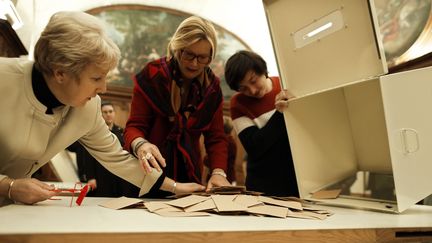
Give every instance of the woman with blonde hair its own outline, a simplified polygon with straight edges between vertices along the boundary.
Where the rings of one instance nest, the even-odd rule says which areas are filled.
[[[106,91],[107,73],[116,67],[120,56],[120,50],[106,34],[102,22],[95,17],[82,12],[59,12],[52,16],[36,44],[34,53],[35,61],[16,58],[0,58],[0,111],[5,114],[0,121],[0,205],[12,202],[31,204],[45,200],[57,194],[53,187],[31,177],[33,173],[49,161],[53,157],[77,140],[105,167],[113,173],[135,185],[140,195],[147,193],[155,186],[162,190],[172,191],[172,181],[166,178],[156,185],[161,175],[161,167],[166,166],[161,154],[153,153],[158,160],[138,160],[122,148],[118,139],[108,128],[101,114],[101,101],[98,94]]]
[[[204,190],[204,186],[199,185],[203,166],[199,144],[200,136],[204,136],[205,149],[209,157],[212,174],[207,185],[207,189],[216,186],[229,185],[225,173],[227,165],[227,142],[224,134],[222,106],[223,101],[219,78],[215,76],[209,66],[216,54],[216,33],[212,24],[208,21],[196,16],[191,16],[181,23],[172,37],[167,47],[167,56],[148,63],[134,78],[134,86],[130,116],[125,127],[125,148],[143,160],[156,163],[162,161],[153,155],[161,153],[167,165],[163,172],[165,177],[173,178],[172,193],[182,193],[192,190]],[[154,191],[153,197],[160,197],[166,195],[158,191]],[[177,184],[176,182],[190,182],[191,184]]]

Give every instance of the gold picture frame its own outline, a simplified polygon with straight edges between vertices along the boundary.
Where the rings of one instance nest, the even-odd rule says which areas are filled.
[[[109,35],[119,47],[122,53],[121,59],[117,68],[110,77],[108,83],[108,90],[106,94],[102,95],[102,98],[113,100],[130,101],[133,87],[132,76],[141,70],[145,64],[166,54],[166,47],[170,38],[180,23],[192,14],[172,9],[142,5],[113,5],[100,7],[88,10],[87,12],[103,20],[107,25]],[[238,50],[250,50],[250,47],[242,40],[234,34],[219,25],[214,24],[217,33],[218,43],[218,51],[215,59],[210,65],[215,74],[221,79],[221,86],[225,100],[229,100],[233,93],[225,82],[223,77],[224,71],[224,66],[227,59]]]

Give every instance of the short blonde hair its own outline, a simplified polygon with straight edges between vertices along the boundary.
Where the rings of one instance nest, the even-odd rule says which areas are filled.
[[[174,57],[179,61],[180,55],[180,51],[186,47],[196,43],[201,40],[206,40],[210,42],[211,48],[211,56],[213,61],[216,54],[216,48],[217,44],[216,33],[215,29],[212,23],[204,19],[197,16],[191,16],[183,21],[178,27],[176,31],[168,44],[167,51],[167,56],[168,60]]]
[[[36,68],[46,75],[52,76],[54,69],[60,69],[72,75],[78,79],[80,74],[88,64],[95,64],[100,67],[108,67],[110,71],[117,66],[120,56],[120,51],[117,45],[109,38],[104,30],[104,23],[97,18],[89,14],[82,12],[58,12],[51,17],[35,46],[34,56]]]

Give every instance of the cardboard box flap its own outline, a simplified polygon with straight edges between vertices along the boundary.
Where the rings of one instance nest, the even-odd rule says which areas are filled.
[[[390,148],[397,201],[398,210],[400,213],[432,193],[432,189],[430,185],[430,171],[432,171],[431,155],[432,139],[432,116],[428,111],[429,107],[432,102],[430,78],[432,74],[432,67],[412,71],[399,73],[382,77],[381,86],[383,90],[384,110],[386,117],[397,117],[397,119],[387,119],[387,133],[389,137]]]
[[[280,74],[284,87],[289,89],[298,97],[339,86],[359,80],[380,75],[387,73],[387,67],[384,53],[378,32],[379,30],[373,1],[329,0],[324,1],[308,0],[263,0],[277,60]]]

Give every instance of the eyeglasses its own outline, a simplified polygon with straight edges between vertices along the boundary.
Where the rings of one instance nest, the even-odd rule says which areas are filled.
[[[211,61],[211,56],[203,55],[197,55],[191,52],[186,50],[182,50],[181,53],[181,58],[184,60],[188,61],[192,61],[196,58],[198,63],[203,64],[209,64]]]

